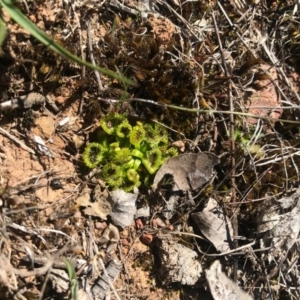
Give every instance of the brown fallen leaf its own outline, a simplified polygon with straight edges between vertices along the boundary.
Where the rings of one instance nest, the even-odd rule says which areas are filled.
[[[83,210],[86,215],[96,216],[94,217],[99,217],[103,220],[107,220],[107,216],[111,211],[111,205],[107,200],[108,194],[105,198],[105,195],[97,197],[95,202],[91,202],[90,199],[91,197],[89,192],[85,192],[77,198],[76,203],[77,206],[87,207]],[[100,187],[96,187],[95,189],[99,188],[100,190]]]
[[[135,193],[127,193],[122,190],[117,190],[110,192],[110,196],[107,191],[102,192],[100,186],[96,186],[94,193],[94,198],[95,202],[90,201],[91,197],[89,192],[83,193],[76,201],[76,205],[86,207],[83,211],[88,215],[99,217],[103,220],[106,220],[108,215],[111,217],[113,224],[123,228],[132,224],[134,220],[134,216],[136,212],[136,208],[135,203],[138,195],[138,191],[136,189]]]
[[[197,226],[200,230],[203,235],[211,242],[218,251],[223,252],[230,250],[230,246],[228,240],[228,234],[233,235],[232,227],[230,220],[226,220],[223,212],[221,208],[218,204],[216,200],[210,198],[206,206],[203,210],[196,213],[191,214],[191,216]]]
[[[122,228],[124,228],[131,225],[132,224],[134,220],[134,216],[136,212],[136,200],[138,196],[138,191],[136,188],[135,193],[129,193],[125,192],[122,190],[115,190],[111,192],[111,197],[110,201],[112,204],[112,210],[109,214],[114,224],[121,227]]]
[[[209,269],[205,270],[205,275],[212,295],[214,300],[235,299],[251,300],[253,298],[239,287],[236,283],[226,276],[227,275],[221,271],[222,267],[219,261],[217,259],[210,267]]]
[[[195,190],[201,187],[211,179],[213,175],[213,170],[214,166],[220,162],[219,158],[215,155],[211,153],[207,152],[203,152],[199,153],[186,153],[169,159],[162,166],[158,171],[154,179],[153,188],[154,190],[157,189],[158,185],[164,177],[164,176],[169,175],[173,176],[174,184],[173,191],[182,191]]]
[[[279,94],[276,89],[275,83],[278,83],[278,78],[276,68],[269,65],[265,63],[263,63],[258,66],[258,70],[255,74],[255,76],[260,79],[256,79],[253,83],[255,89],[253,93],[247,100],[249,106],[248,113],[264,117],[268,116],[272,118],[276,119],[280,118],[283,110],[280,106],[281,99]],[[247,123],[251,125],[256,125],[258,118],[247,117]]]

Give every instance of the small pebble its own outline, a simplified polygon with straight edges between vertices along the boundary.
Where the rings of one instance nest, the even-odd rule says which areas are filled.
[[[143,244],[148,246],[152,243],[153,239],[153,235],[149,234],[145,234],[145,233],[141,235],[140,240]]]

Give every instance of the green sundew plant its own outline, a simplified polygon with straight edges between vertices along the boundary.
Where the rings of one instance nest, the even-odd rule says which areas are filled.
[[[107,115],[100,120],[100,125],[102,129],[100,136],[96,142],[89,143],[86,147],[83,154],[83,160],[86,166],[93,168],[101,164],[102,168],[102,177],[112,189],[122,189],[125,191],[132,191],[135,187],[139,187],[140,185],[149,186],[154,175],[162,164],[169,158],[178,155],[177,149],[168,145],[169,141],[167,132],[165,128],[158,124],[152,124],[138,121],[135,125],[130,124],[123,114],[112,113]]]

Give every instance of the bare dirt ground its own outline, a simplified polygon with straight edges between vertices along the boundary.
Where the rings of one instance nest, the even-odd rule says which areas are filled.
[[[47,1],[17,3],[19,9],[54,40],[79,57],[126,76],[135,82],[135,86],[127,86],[116,80],[85,68],[54,53],[14,22],[3,8],[2,15],[8,31],[0,52],[0,293],[0,299],[71,299],[72,282],[68,276],[65,258],[74,266],[81,299],[249,299],[300,299],[299,252],[299,152],[299,7],[292,1],[259,2],[226,1],[222,4],[212,1],[157,1],[153,3],[145,1],[84,1]],[[195,187],[191,176],[193,163],[184,168],[180,160],[167,167],[178,189],[165,185],[156,189],[141,187],[134,206],[150,209],[148,214],[136,215],[129,226],[119,226],[103,211],[111,190],[101,178],[101,169],[91,170],[83,164],[82,153],[87,143],[93,141],[99,129],[99,120],[109,112],[123,113],[131,120],[154,120],[166,126],[171,140],[182,154],[209,152],[219,158],[205,170],[208,180]],[[100,278],[107,283],[96,293],[93,288]],[[111,262],[117,262],[108,281],[107,274]],[[197,167],[204,173],[201,153]]]

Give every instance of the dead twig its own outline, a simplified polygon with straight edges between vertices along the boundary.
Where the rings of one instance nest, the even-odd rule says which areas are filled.
[[[257,55],[250,49],[248,45],[244,40],[242,36],[239,32],[240,30],[236,25],[232,23],[229,17],[221,3],[218,0],[217,2],[218,6],[221,11],[227,20],[227,21],[232,28],[235,32],[235,33],[241,41],[243,44],[247,49],[253,56],[253,57],[257,58]]]
[[[33,105],[44,104],[46,100],[49,101],[46,97],[38,93],[29,93],[28,95],[24,95],[7,101],[0,103],[0,112],[1,110],[14,109],[18,108],[21,109],[27,109],[32,107]]]
[[[93,53],[92,38],[91,28],[90,21],[88,21],[87,24],[87,36],[88,42],[89,56],[92,64],[96,66],[96,65]],[[96,70],[94,70],[94,71],[98,85],[98,91],[100,94],[103,89],[104,89],[101,81],[99,72]]]
[[[80,20],[76,11],[76,9],[74,4],[72,1],[71,6],[72,10],[77,23],[77,24],[79,31],[80,52],[81,58],[82,60],[86,60],[86,56],[84,50],[83,52],[84,46],[83,48],[82,30]],[[86,71],[86,66],[82,65],[81,70],[81,77],[82,81],[85,77]],[[82,111],[83,105],[83,97],[81,97],[80,101],[79,110],[78,108],[79,115]],[[83,95],[83,90],[82,93]]]
[[[235,249],[230,250],[223,253],[217,254],[208,254],[204,252],[198,248],[199,252],[204,255],[206,256],[213,257],[220,257],[225,256],[229,254],[235,254],[237,255],[246,254],[242,252],[237,253],[237,251],[240,251],[244,249],[252,247],[254,244],[255,246],[255,241],[252,242],[246,245],[239,247]],[[198,235],[191,233],[184,232],[168,231],[168,234],[180,235],[184,235],[193,237],[205,240],[205,239]],[[258,250],[262,251],[269,250],[270,248],[270,247],[269,248],[261,249]],[[254,249],[253,251],[255,251]]]
[[[4,134],[6,136],[16,143],[23,149],[29,152],[30,153],[35,154],[35,151],[27,146],[22,142],[14,136],[12,135],[8,132],[2,128],[0,126],[0,133]]]
[[[232,114],[229,115],[230,123],[230,128],[231,150],[231,182],[232,186],[231,191],[231,195],[232,203],[236,203],[236,191],[235,176],[235,172],[236,168],[235,167],[236,163],[235,158],[235,145],[234,132],[235,134],[234,115]],[[225,59],[221,41],[217,24],[215,17],[214,12],[212,12],[212,16],[215,29],[217,36],[219,46],[226,77],[229,78],[230,76]],[[232,219],[233,235],[236,236],[238,235],[238,227],[237,218],[236,214],[233,214]],[[231,90],[231,84],[229,79],[228,95],[229,101],[230,112],[234,112],[234,107]],[[235,240],[233,242],[234,248],[238,248],[238,242],[239,241]],[[235,267],[235,272],[236,274],[237,270]],[[236,275],[235,273],[235,277],[236,279]]]
[[[279,119],[270,117],[266,117],[248,113],[242,112],[225,110],[203,109],[186,108],[174,105],[165,104],[156,102],[150,99],[134,98],[130,98],[132,99],[126,99],[126,102],[136,101],[162,107],[167,108],[193,113],[216,114],[226,114],[230,115],[230,114],[238,116],[244,116],[259,119],[272,122],[277,122],[293,124],[300,124],[300,121],[291,120],[283,119]],[[109,103],[117,103],[120,101],[116,99],[109,99],[98,97],[98,100],[103,101]]]

